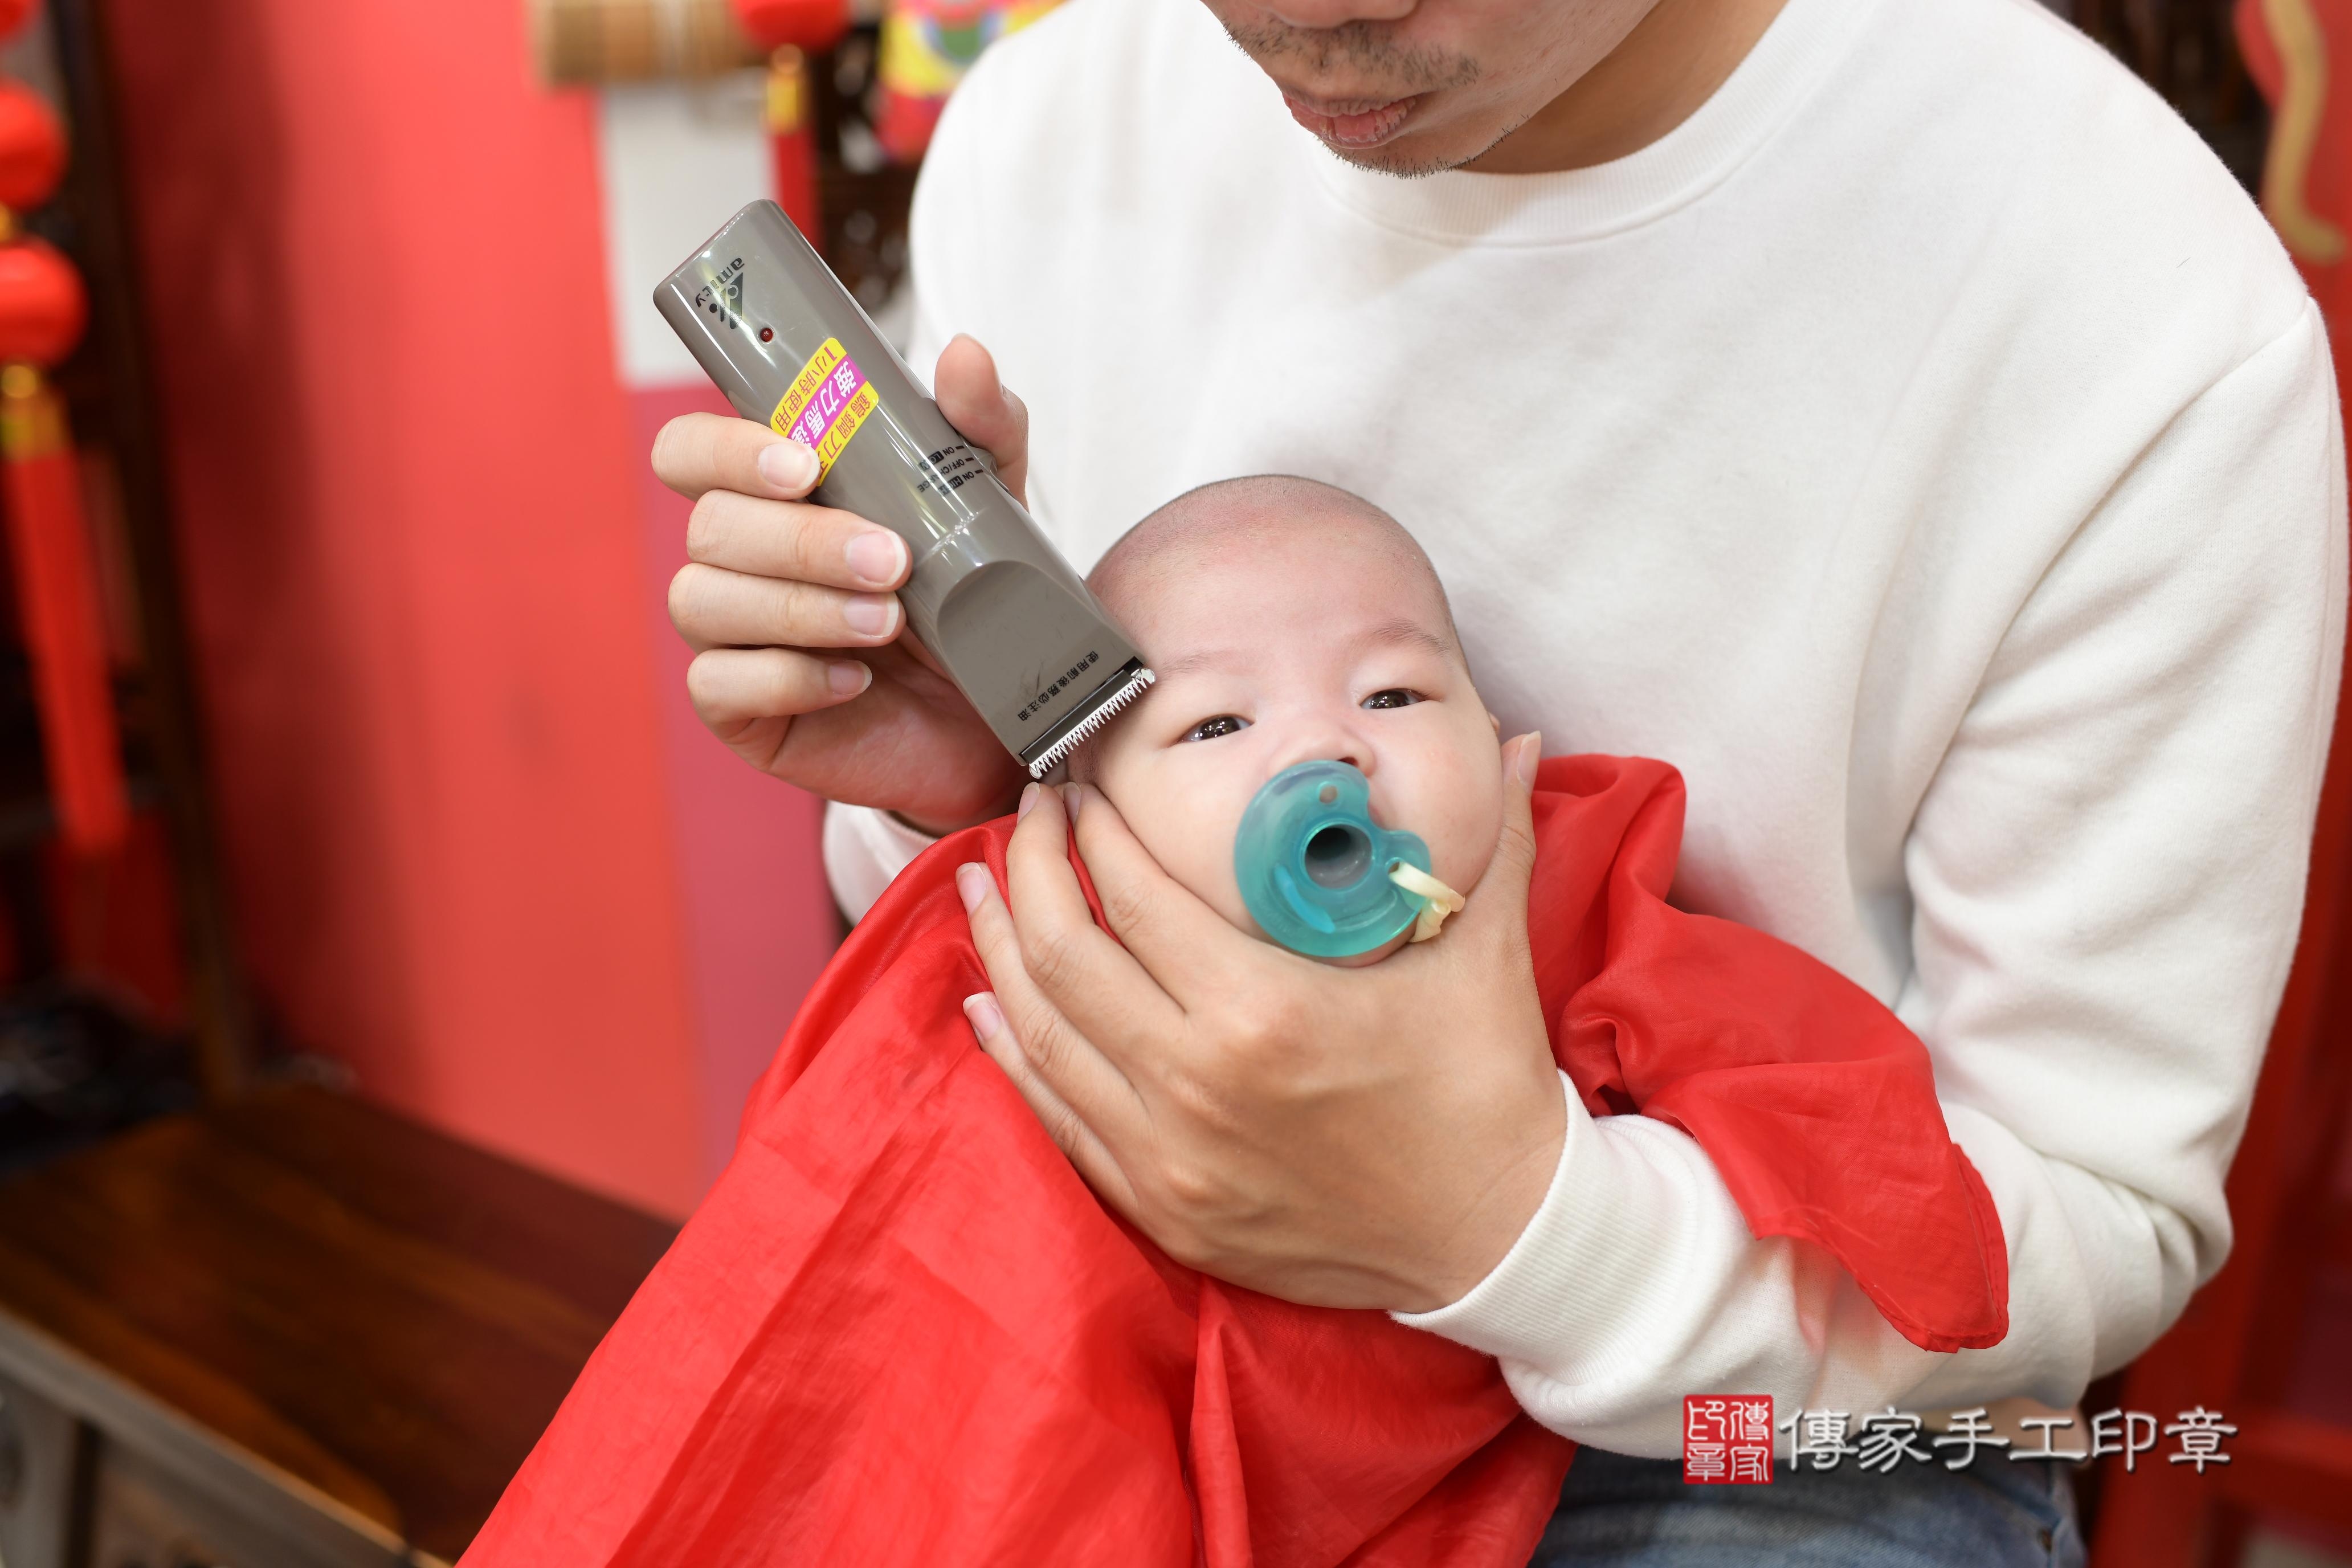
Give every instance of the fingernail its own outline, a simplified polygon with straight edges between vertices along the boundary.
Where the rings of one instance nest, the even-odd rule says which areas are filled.
[[[897,603],[894,597],[860,595],[850,599],[843,605],[843,619],[854,633],[867,637],[880,637],[891,629],[897,616]]]
[[[860,662],[838,661],[827,665],[827,683],[830,690],[835,698],[845,699],[861,694],[871,682],[871,671]]]
[[[959,866],[956,872],[956,884],[960,898],[968,912],[975,911],[986,896],[990,879],[986,868],[979,863],[965,863]]]
[[[818,463],[814,451],[802,443],[787,439],[773,443],[762,448],[757,456],[756,465],[761,479],[777,489],[798,493],[813,486],[818,476]]]
[[[1040,792],[1040,785],[1034,781],[1025,785],[1021,795],[1016,810],[1016,821],[1024,818],[1036,804]]]
[[[859,533],[845,546],[847,563],[852,574],[863,582],[885,587],[894,584],[902,568],[905,546],[898,535],[885,531],[877,530]]]
[[[1534,783],[1540,762],[1541,735],[1539,731],[1528,732],[1521,740],[1517,763],[1517,771],[1520,784],[1530,785]]]
[[[1004,1016],[992,993],[979,993],[967,997],[962,1004],[965,1014],[978,1039],[983,1043],[995,1037],[1005,1026]]]
[[[1082,788],[1076,784],[1066,784],[1061,787],[1066,812],[1070,821],[1075,823],[1078,816],[1082,800]]]

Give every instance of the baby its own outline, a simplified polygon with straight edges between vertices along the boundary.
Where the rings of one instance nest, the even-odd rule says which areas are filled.
[[[1130,710],[1072,758],[1072,778],[1097,787],[1168,873],[1243,931],[1257,931],[1236,879],[1233,850],[1243,814],[1258,789],[1285,768],[1308,760],[1344,760],[1366,775],[1373,816],[1383,826],[1411,830],[1427,844],[1436,881],[1467,892],[1493,857],[1503,816],[1500,723],[1477,695],[1443,587],[1424,552],[1401,524],[1359,496],[1306,479],[1264,475],[1206,485],[1169,502],[1126,533],[1094,569],[1088,584],[1136,639],[1159,679]],[[1409,939],[1400,936],[1345,963],[1376,963]]]
[[[1493,1360],[1376,1313],[1304,1307],[1230,1286],[1178,1264],[1099,1205],[966,1027],[960,1004],[987,984],[954,884],[957,867],[979,860],[1003,884],[1009,819],[949,837],[899,876],[828,965],[751,1100],[733,1162],[598,1351],[464,1561],[468,1568],[842,1563],[1286,1568],[1331,1563],[1519,1568],[1554,1505],[1571,1448],[1519,1411]],[[1595,1116],[1630,1110],[1675,1122],[1706,1149],[1756,1234],[1796,1237],[1831,1251],[1897,1328],[1933,1350],[1991,1342],[2002,1331],[2001,1238],[1988,1198],[1944,1129],[1924,1048],[1878,1003],[1793,948],[1665,905],[1679,844],[1681,783],[1669,766],[1629,758],[1552,758],[1538,778],[1528,929],[1533,981],[1559,1064]],[[1158,671],[1158,684],[1074,760],[1174,879],[1243,930],[1256,930],[1234,870],[1235,835],[1256,792],[1297,763],[1343,760],[1365,775],[1375,822],[1423,838],[1438,882],[1469,890],[1493,859],[1504,816],[1499,725],[1479,699],[1435,573],[1404,529],[1360,498],[1303,479],[1257,477],[1198,489],[1158,510],[1115,545],[1091,580]],[[1402,932],[1352,962],[1377,963],[1410,938]]]

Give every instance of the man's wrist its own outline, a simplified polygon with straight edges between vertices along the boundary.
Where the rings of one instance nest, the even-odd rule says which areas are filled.
[[[1465,1247],[1451,1273],[1434,1282],[1436,1298],[1429,1310],[1461,1300],[1498,1268],[1540,1210],[1561,1163],[1566,1133],[1563,1126],[1544,1144],[1531,1148],[1497,1184],[1496,1200],[1486,1207],[1493,1222],[1482,1227],[1474,1227],[1480,1238],[1475,1246]]]
[[[1018,801],[1016,796],[968,819],[937,822],[898,811],[887,811],[885,815],[900,826],[932,839],[939,839],[963,829],[993,820],[1012,812]]]
[[[1596,1147],[1591,1122],[1569,1103],[1576,1091],[1562,1072],[1553,1079],[1563,1114],[1561,1141],[1532,1208],[1502,1253],[1476,1278],[1469,1280],[1443,1305],[1419,1312],[1393,1311],[1398,1320],[1492,1354],[1538,1362],[1549,1359],[1537,1352],[1555,1339],[1560,1317],[1580,1318],[1597,1306],[1586,1292],[1570,1288],[1571,1279],[1595,1268],[1592,1259],[1632,1239],[1612,1232],[1608,1215],[1593,1212],[1592,1203],[1608,1207],[1609,1194],[1592,1189],[1579,1194],[1589,1202],[1568,1201],[1580,1165],[1588,1190],[1595,1187],[1593,1164],[1603,1153]]]
[[[1540,1212],[1559,1174],[1569,1130],[1557,1072],[1548,1069],[1541,1089],[1540,1119],[1521,1142],[1521,1152],[1489,1182],[1485,1198],[1449,1238],[1451,1245],[1432,1275],[1421,1281],[1421,1301],[1398,1309],[1401,1314],[1437,1312],[1464,1300],[1500,1267]]]

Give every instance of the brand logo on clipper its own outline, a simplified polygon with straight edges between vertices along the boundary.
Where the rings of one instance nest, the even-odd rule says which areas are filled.
[[[878,403],[878,395],[836,338],[828,338],[799,371],[769,420],[776,432],[813,447],[820,461],[819,482]]]
[[[744,259],[737,257],[718,271],[709,284],[695,295],[696,307],[721,318],[724,324],[731,330],[738,327],[742,306]]]
[[[1017,718],[1025,722],[1101,658],[1098,651],[1089,651],[1086,656],[1057,679],[1046,685],[1030,703],[1020,710]]]

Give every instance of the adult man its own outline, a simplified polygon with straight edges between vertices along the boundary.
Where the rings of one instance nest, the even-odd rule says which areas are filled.
[[[1949,1125],[1996,1196],[2011,1258],[2011,1333],[1998,1348],[1939,1358],[1910,1348],[1818,1254],[1750,1238],[1696,1145],[1654,1122],[1588,1119],[1548,1070],[1511,872],[1480,884],[1448,965],[1309,980],[1187,914],[1097,798],[1075,828],[1135,963],[1074,913],[1054,796],[1029,811],[1014,846],[1018,926],[992,897],[973,911],[997,996],[973,1004],[974,1026],[1097,1189],[1181,1258],[1279,1295],[1386,1310],[1499,1356],[1523,1405],[1558,1430],[1622,1455],[1674,1454],[1685,1394],[1771,1393],[1780,1409],[1947,1411],[2025,1398],[2062,1409],[2159,1333],[2227,1250],[2221,1185],[2291,949],[2343,637],[2343,458],[2320,321],[2258,216],[2182,124],[2089,44],[2025,0],[1081,0],[985,60],[949,111],[917,203],[918,364],[957,330],[986,341],[1036,413],[1037,451],[985,353],[959,342],[939,361],[939,395],[1083,567],[1133,519],[1190,484],[1244,471],[1292,470],[1362,491],[1415,529],[1444,577],[1483,688],[1555,750],[1645,752],[1675,762],[1692,785],[1681,903],[1768,929],[1827,960],[1897,1008],[1933,1052]],[[656,467],[702,502],[674,603],[704,718],[752,762],[841,801],[827,828],[835,886],[857,907],[935,830],[1006,808],[1016,779],[941,683],[890,640],[904,551],[856,520],[796,506],[810,464],[753,426],[707,419],[666,432]],[[1966,1480],[1934,1471],[1806,1495],[1821,1561],[1862,1560],[1889,1532],[1977,1563],[2048,1549],[2069,1520],[2043,1467],[1980,1459]],[[1560,1551],[1685,1563],[1709,1530],[1646,1468],[1579,1461],[1558,1531]],[[1755,1561],[1774,1488],[1724,1513]],[[1985,1509],[1981,1487],[2005,1488],[2027,1514]]]

